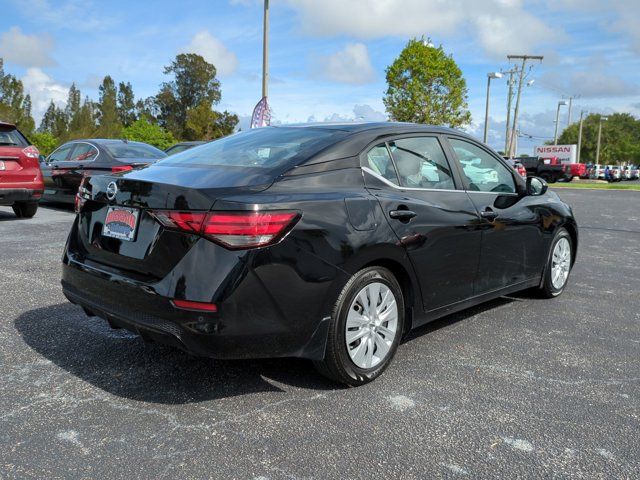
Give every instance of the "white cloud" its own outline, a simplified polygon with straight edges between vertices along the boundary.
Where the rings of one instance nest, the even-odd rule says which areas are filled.
[[[371,63],[366,45],[359,43],[347,44],[344,49],[328,56],[320,56],[318,64],[319,64],[317,72],[326,79],[338,82],[359,85],[369,83],[375,79],[375,74]]]
[[[57,0],[53,2],[49,0],[14,0],[14,4],[27,16],[30,16],[30,20],[43,24],[49,28],[53,27],[81,32],[92,32],[96,30],[105,30],[114,26],[117,22],[113,15],[114,9],[108,8],[108,14],[103,11],[98,12],[95,2],[91,0]],[[107,2],[103,2],[100,6],[110,4]]]
[[[319,36],[345,35],[366,39],[394,36],[406,37],[427,35],[432,37],[472,35],[490,56],[503,56],[506,51],[526,50],[563,39],[564,33],[561,26],[555,24],[552,28],[526,10],[521,0],[490,0],[486,1],[470,0],[447,1],[429,0],[343,0],[288,0],[289,5],[297,11],[301,29],[307,33]]]
[[[226,47],[221,41],[216,38],[207,30],[202,30],[195,35],[187,46],[181,50],[185,53],[195,53],[200,55],[208,62],[214,65],[220,75],[229,75],[235,72],[238,64],[237,56]]]
[[[32,103],[32,113],[37,124],[52,100],[59,106],[65,105],[68,94],[68,89],[64,86],[58,83],[51,77],[45,73],[39,68],[32,67],[27,69],[25,76],[21,78],[26,92],[31,95]]]
[[[51,66],[55,63],[50,56],[53,45],[52,39],[48,37],[40,37],[36,35],[32,35],[24,34],[20,28],[14,26],[0,36],[0,56],[9,62],[26,67],[36,67]]]

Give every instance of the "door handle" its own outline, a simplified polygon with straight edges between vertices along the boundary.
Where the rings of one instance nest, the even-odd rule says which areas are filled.
[[[481,217],[490,221],[494,220],[498,217],[498,213],[494,212],[493,210],[487,207],[484,211],[481,212]]]
[[[396,219],[402,221],[408,221],[413,218],[417,215],[415,212],[408,210],[393,210],[389,212],[390,219],[391,218]]]

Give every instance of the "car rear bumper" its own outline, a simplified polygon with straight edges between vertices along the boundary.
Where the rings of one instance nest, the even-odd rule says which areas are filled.
[[[310,312],[292,319],[274,301],[264,282],[251,280],[257,275],[245,272],[237,277],[227,279],[236,285],[232,294],[217,303],[218,311],[214,313],[189,311],[176,308],[168,297],[158,294],[158,286],[138,282],[77,261],[67,252],[63,259],[62,286],[65,295],[69,301],[84,308],[86,313],[107,320],[112,327],[125,328],[141,335],[143,339],[175,346],[195,355],[219,359],[286,357],[323,358],[329,323],[329,316],[314,315]],[[297,288],[293,285],[288,287],[293,293]]]
[[[43,189],[16,188],[4,189],[0,187],[0,205],[11,205],[18,201],[39,201],[43,193]]]

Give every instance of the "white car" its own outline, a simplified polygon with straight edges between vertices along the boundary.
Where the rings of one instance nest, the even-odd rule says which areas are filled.
[[[617,165],[609,165],[608,164],[610,177],[612,181],[620,181],[622,178],[621,171],[621,167]]]

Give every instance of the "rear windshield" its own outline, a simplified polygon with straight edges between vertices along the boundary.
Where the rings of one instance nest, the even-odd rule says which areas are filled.
[[[23,147],[30,146],[28,142],[22,134],[14,127],[0,126],[0,146],[18,146]]]
[[[158,164],[163,165],[187,165],[244,167],[274,169],[296,165],[348,135],[349,132],[338,130],[290,127],[265,127],[238,133],[171,156]]]
[[[150,145],[144,144],[139,144],[120,142],[122,143],[107,143],[102,145],[109,153],[112,156],[118,159],[159,159],[168,156],[164,152]]]

